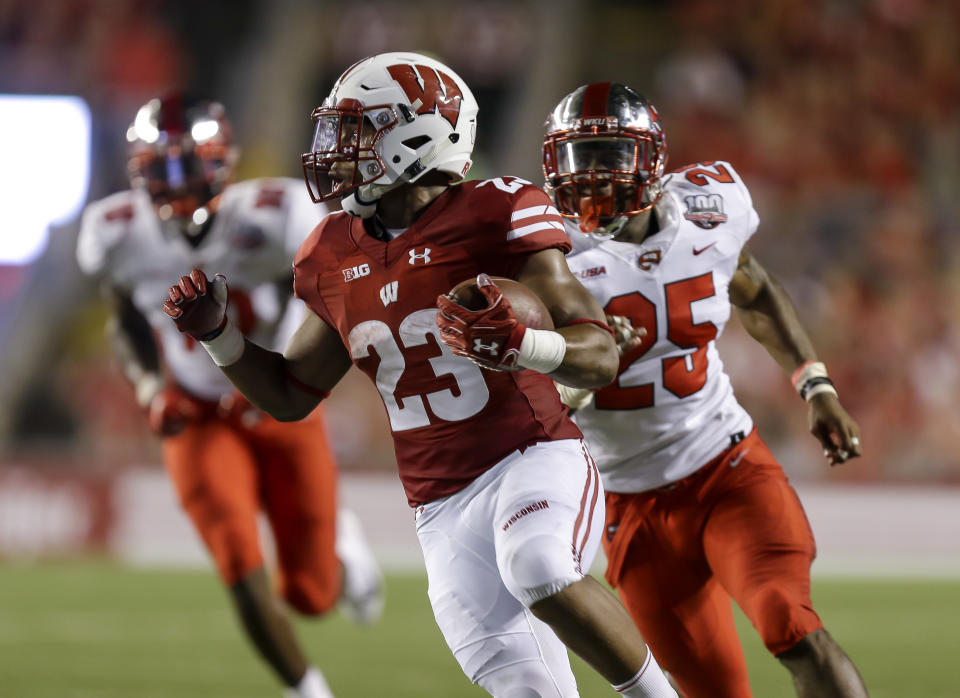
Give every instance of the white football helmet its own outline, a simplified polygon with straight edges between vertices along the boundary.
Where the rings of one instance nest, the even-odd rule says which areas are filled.
[[[316,203],[340,197],[343,209],[353,215],[365,218],[374,214],[379,197],[397,186],[415,181],[430,171],[445,172],[454,181],[462,180],[472,164],[471,155],[475,141],[478,104],[465,82],[448,67],[436,60],[417,53],[391,52],[363,59],[346,70],[336,82],[330,94],[312,114],[316,127],[311,151],[302,155],[302,167],[311,197]]]

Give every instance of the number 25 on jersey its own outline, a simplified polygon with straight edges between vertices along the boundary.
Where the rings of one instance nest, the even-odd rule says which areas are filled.
[[[684,398],[702,389],[706,382],[708,365],[707,346],[718,334],[717,327],[710,321],[693,323],[691,303],[716,295],[712,272],[698,276],[666,284],[663,291],[667,309],[667,338],[680,349],[695,349],[692,353],[666,357],[661,360],[663,388],[679,398]],[[656,344],[659,334],[655,304],[638,291],[612,298],[604,308],[605,314],[627,316],[635,327],[644,327],[647,332],[640,346],[622,356],[617,380],[609,386],[596,392],[595,409],[606,410],[627,410],[654,406],[654,386],[653,382],[635,386],[621,386],[621,377],[630,365],[638,361]]]

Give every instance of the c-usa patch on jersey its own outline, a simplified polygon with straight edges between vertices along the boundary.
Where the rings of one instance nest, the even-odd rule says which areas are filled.
[[[723,209],[723,199],[721,195],[714,193],[689,195],[684,197],[684,202],[686,206],[684,217],[703,229],[712,229],[729,220]]]

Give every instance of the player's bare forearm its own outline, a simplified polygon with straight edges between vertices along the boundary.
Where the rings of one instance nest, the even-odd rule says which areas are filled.
[[[239,360],[232,364],[221,368],[234,385],[250,402],[280,421],[296,421],[308,415],[320,401],[320,396],[296,388],[288,378],[290,369],[282,353],[268,350],[252,342],[248,339],[245,344],[243,353]]]
[[[145,316],[137,309],[129,295],[121,290],[113,287],[104,287],[104,292],[113,309],[113,314],[108,325],[108,332],[111,346],[124,375],[135,388],[138,403],[145,406],[162,387],[159,351],[152,330]]]
[[[201,269],[195,269],[168,290],[168,300],[162,304],[163,311],[171,318],[179,330],[199,341],[214,361],[249,401],[278,420],[293,421],[306,417],[349,368],[350,360],[337,332],[313,312],[309,311],[283,354],[265,349],[245,338],[231,321],[227,312],[229,296],[226,278],[218,274],[211,282]]]
[[[613,335],[596,324],[586,323],[570,324],[583,320],[593,320],[605,324],[603,311],[597,302],[570,272],[560,250],[545,250],[532,255],[517,278],[539,296],[549,310],[555,326],[566,342],[566,351],[559,367],[549,374],[556,381],[575,388],[598,388],[606,386],[614,380],[619,366],[619,359]]]
[[[809,335],[801,323],[795,307],[782,285],[744,248],[741,254],[737,270],[730,284],[730,298],[744,327],[751,336],[760,343],[785,371],[789,374],[805,362],[816,360],[816,352]]]
[[[280,421],[296,421],[308,415],[349,369],[351,361],[336,332],[313,313],[309,311],[283,354],[265,349],[247,339],[240,360],[221,368],[238,389],[255,405]]]
[[[549,375],[556,381],[572,387],[596,389],[608,385],[615,379],[618,365],[616,348],[612,336],[600,327],[590,324],[581,324],[556,330],[564,336],[567,348],[562,364]]]
[[[730,299],[747,331],[766,349],[788,374],[792,375],[797,368],[808,362],[817,361],[812,341],[800,322],[796,310],[787,293],[745,248],[741,253],[737,270],[730,284]],[[808,397],[800,384],[796,386],[802,397],[807,399],[810,430],[822,445],[825,456],[833,466],[861,454],[858,426],[841,405],[831,382],[822,384],[826,376],[824,372],[821,377],[809,382],[819,382],[819,391]],[[820,370],[826,371],[820,363]]]

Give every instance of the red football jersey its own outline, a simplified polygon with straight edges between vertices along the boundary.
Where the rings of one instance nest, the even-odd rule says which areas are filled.
[[[313,311],[339,332],[355,364],[374,381],[384,402],[393,433],[400,476],[411,506],[441,498],[461,489],[512,451],[542,441],[580,437],[548,376],[534,371],[500,372],[481,369],[467,359],[455,356],[440,339],[436,321],[436,297],[479,272],[515,279],[529,254],[549,248],[570,249],[561,218],[546,194],[526,181],[509,177],[455,185],[435,200],[410,228],[388,243],[367,234],[362,221],[345,213],[329,215],[306,240],[295,259],[295,292]]]

